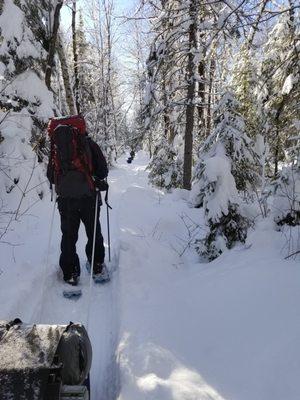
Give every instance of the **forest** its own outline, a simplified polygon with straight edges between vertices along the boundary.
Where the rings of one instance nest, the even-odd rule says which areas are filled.
[[[43,168],[48,152],[46,129],[48,119],[53,116],[81,113],[85,116],[91,134],[102,147],[111,166],[126,149],[147,149],[150,155],[149,179],[152,184],[168,191],[178,187],[191,191],[190,202],[194,207],[203,207],[209,232],[205,238],[195,239],[195,245],[201,257],[212,260],[237,242],[244,242],[249,228],[259,216],[248,210],[258,205],[260,217],[266,217],[271,211],[278,227],[299,225],[299,134],[300,118],[299,3],[295,1],[144,1],[131,6],[132,13],[120,14],[113,0],[93,1],[22,1],[2,0],[0,4],[1,50],[1,162],[1,236],[3,240],[12,220],[19,219],[23,196],[34,191],[37,200],[45,195]],[[289,243],[288,257],[299,250],[296,243]],[[60,15],[64,8],[70,25],[62,23]],[[13,197],[16,208],[8,210],[6,202]]]
[[[32,323],[67,323],[73,318],[89,325],[95,360],[92,369],[92,397],[96,400],[209,400],[294,400],[299,397],[299,347],[300,161],[300,2],[294,0],[0,0],[0,320],[19,317]],[[60,227],[46,172],[51,152],[47,127],[50,118],[77,115],[84,117],[89,135],[101,148],[109,166],[111,213],[103,205],[100,216],[106,251],[112,251],[111,282],[102,291],[97,288],[88,289],[88,274],[82,273],[82,299],[76,303],[61,299],[62,283],[57,278]],[[84,253],[85,241],[78,240],[79,254]]]

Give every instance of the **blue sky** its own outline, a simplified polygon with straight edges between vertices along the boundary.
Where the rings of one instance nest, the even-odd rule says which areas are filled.
[[[114,0],[115,2],[115,10],[116,15],[122,15],[127,11],[131,9],[137,1],[135,0]],[[62,9],[62,13],[61,14],[62,18],[62,22],[67,28],[69,24],[70,26],[71,20],[71,12],[68,8],[68,7],[64,6]],[[77,4],[78,10],[81,6],[84,10],[84,1],[82,0],[77,0]]]

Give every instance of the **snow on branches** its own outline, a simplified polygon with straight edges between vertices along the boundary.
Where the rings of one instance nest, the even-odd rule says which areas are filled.
[[[255,166],[255,155],[252,142],[245,132],[245,124],[243,119],[237,112],[238,103],[230,92],[225,92],[216,107],[214,114],[214,129],[200,150],[199,161],[195,169],[193,186],[191,196],[191,201],[195,207],[204,207],[206,222],[209,228],[209,232],[205,239],[197,240],[196,247],[199,253],[210,261],[222,253],[225,248],[231,248],[237,241],[244,242],[246,238],[249,221],[242,214],[240,206],[241,202],[239,191],[245,191],[256,182]]]
[[[173,146],[168,143],[165,139],[162,139],[155,148],[154,151],[153,157],[148,167],[150,169],[149,178],[150,183],[160,188],[169,189],[182,186],[182,179],[183,173],[182,169],[183,161],[176,153]]]
[[[242,215],[240,207],[240,200],[233,176],[231,173],[231,165],[230,160],[224,153],[223,147],[219,146],[216,150],[215,155],[204,160],[200,167],[201,178],[198,184],[199,193],[201,196],[207,224],[209,231],[205,238],[196,240],[195,243],[197,252],[206,260],[211,261],[218,257],[226,248],[231,249],[236,242],[245,242],[247,235],[247,230],[249,223],[246,217]]]
[[[45,145],[44,130],[49,117],[53,116],[53,96],[44,83],[44,73],[43,68],[46,62],[47,55],[42,38],[46,39],[46,27],[40,28],[43,12],[47,14],[47,9],[42,9],[41,4],[35,8],[31,2],[15,2],[11,0],[5,0],[1,9],[0,20],[1,37],[0,44],[0,127],[1,133],[0,170],[0,190],[3,201],[5,197],[4,193],[11,193],[9,202],[10,210],[17,209],[15,219],[20,211],[22,202],[26,203],[26,207],[43,196],[45,177],[39,163],[42,159]],[[41,21],[38,17],[38,26],[35,25],[36,16],[40,16]]]

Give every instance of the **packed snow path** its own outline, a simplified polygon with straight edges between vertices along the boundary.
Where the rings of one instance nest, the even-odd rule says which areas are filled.
[[[17,230],[11,235],[13,246],[5,248],[4,263],[0,273],[2,279],[0,297],[2,301],[1,318],[10,320],[19,317],[25,322],[37,323],[64,324],[71,321],[83,323],[88,329],[93,347],[93,361],[91,375],[92,399],[99,400],[110,400],[115,399],[119,390],[118,370],[115,356],[119,331],[118,327],[119,317],[119,278],[118,274],[120,229],[118,225],[119,217],[119,211],[123,196],[130,186],[136,183],[138,171],[145,168],[146,158],[142,158],[142,167],[135,165],[130,168],[126,162],[126,158],[122,158],[117,168],[111,170],[109,177],[110,188],[109,202],[113,209],[110,213],[111,243],[112,262],[109,266],[112,271],[111,282],[104,285],[95,285],[93,282],[91,307],[88,320],[89,290],[89,275],[85,269],[85,251],[86,237],[82,223],[80,229],[77,250],[81,263],[81,276],[79,288],[84,292],[79,300],[68,300],[63,298],[62,293],[65,286],[62,282],[62,277],[58,265],[61,235],[59,214],[54,202],[50,202],[49,196],[34,209],[33,213],[23,219],[22,223],[16,226]],[[101,210],[101,225],[106,247],[106,259],[108,258],[106,205],[102,205]],[[48,240],[54,205],[55,210],[48,264],[46,269]]]
[[[275,231],[271,220],[261,221],[254,232],[250,232],[246,246],[237,246],[209,264],[201,264],[193,251],[185,248],[189,239],[184,220],[202,224],[201,210],[188,208],[185,191],[177,190],[169,195],[148,186],[146,167],[148,160],[145,154],[139,153],[131,165],[127,164],[124,156],[110,173],[112,246],[115,272],[108,286],[93,286],[93,293],[89,329],[93,344],[94,357],[91,378],[93,400],[298,400],[300,396],[299,376],[300,372],[300,273],[299,262],[284,260],[282,249],[285,243],[283,236]],[[56,323],[75,321],[87,322],[88,276],[83,268],[81,283],[83,297],[76,302],[61,298],[61,282],[57,275],[60,236],[59,217],[56,211],[49,269],[44,270],[52,204],[46,198],[25,217],[6,238],[13,246],[2,247],[0,277],[0,317],[4,319],[19,317],[24,321]],[[84,255],[85,235],[81,230],[78,248],[82,264],[86,261]],[[101,218],[103,233],[106,240],[106,214],[103,206]],[[44,293],[40,292],[45,271],[46,273]]]

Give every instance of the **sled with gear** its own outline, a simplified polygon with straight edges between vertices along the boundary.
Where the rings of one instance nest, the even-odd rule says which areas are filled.
[[[67,325],[31,325],[23,323],[18,318],[13,321],[0,321],[0,400],[7,400],[68,400],[89,400],[89,375],[92,359],[92,347],[87,333],[83,325],[71,323]]]

